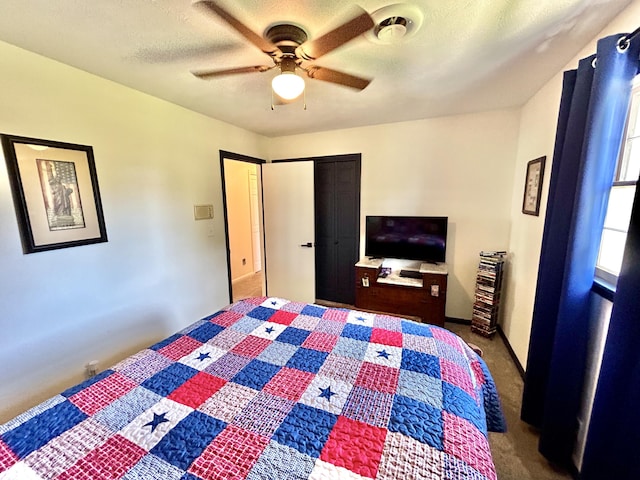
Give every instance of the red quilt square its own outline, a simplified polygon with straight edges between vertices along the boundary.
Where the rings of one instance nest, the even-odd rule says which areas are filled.
[[[443,410],[444,429],[443,450],[446,452],[458,458],[477,469],[488,478],[495,478],[495,472],[492,461],[489,444],[487,438],[471,423],[457,416]]]
[[[255,358],[273,342],[271,340],[253,336],[248,336],[235,346],[233,348],[230,352],[250,358]]]
[[[68,470],[64,472],[57,478],[62,480],[69,479],[116,480],[124,476],[147,452],[142,448],[123,437],[119,435],[115,435],[108,439],[105,443],[99,446],[77,462]]]
[[[345,323],[347,322],[349,312],[345,310],[334,309],[330,308],[325,311],[322,318],[338,322]]]
[[[269,297],[264,296],[262,297],[252,297],[245,299],[243,299],[243,302],[259,306],[260,305],[264,303],[268,298]]]
[[[196,409],[201,405],[225,385],[227,381],[218,377],[209,374],[205,372],[200,372],[188,380],[169,395],[167,398]]]
[[[270,322],[276,323],[289,326],[296,317],[298,317],[296,313],[284,311],[283,310],[279,310],[269,318]]]
[[[102,380],[86,388],[71,396],[69,400],[81,410],[88,415],[92,415],[99,411],[130,391],[138,385],[135,382],[117,372],[115,372]]]
[[[441,376],[442,380],[452,384],[460,388],[465,391],[474,398],[476,398],[476,394],[474,388],[469,372],[460,366],[446,359],[440,358],[440,364]]]
[[[328,334],[323,332],[313,331],[305,340],[302,345],[302,347],[318,350],[319,351],[328,352],[332,351],[333,348],[337,342],[339,337],[335,335]]]
[[[479,361],[475,360],[471,363],[471,365],[472,369],[477,380],[479,384],[480,385],[484,385],[486,382],[483,370],[481,365]]]
[[[185,356],[191,353],[202,345],[202,343],[188,336],[182,336],[170,344],[157,351],[166,357],[176,361]]]
[[[244,316],[242,314],[230,311],[226,311],[210,319],[210,322],[225,327],[229,327],[235,323]]]
[[[193,462],[188,471],[200,478],[216,478],[234,480],[244,480],[251,469],[269,442],[268,438],[243,429],[233,425],[229,425],[214,439],[197,459]]]
[[[399,378],[399,370],[394,368],[388,367],[383,365],[379,365],[368,362],[363,362],[355,382],[355,385],[381,392],[390,393],[395,393],[397,389]]]
[[[373,343],[391,346],[402,347],[403,345],[403,338],[401,332],[390,331],[385,329],[373,328],[371,337],[370,341]]]
[[[387,432],[384,428],[376,427],[340,416],[333,429],[321,453],[320,459],[328,463],[345,468],[367,478],[376,478]]]
[[[16,454],[11,450],[7,444],[0,440],[0,473],[1,473],[9,468],[13,465],[18,462],[18,458]]]
[[[313,373],[298,370],[292,368],[284,367],[264,386],[263,391],[292,401],[298,401],[309,385],[315,376]]]

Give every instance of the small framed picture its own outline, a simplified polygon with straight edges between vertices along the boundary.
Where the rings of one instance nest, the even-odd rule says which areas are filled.
[[[539,212],[546,156],[544,156],[528,162],[524,190],[524,196],[523,200],[522,213],[530,215],[538,216]]]
[[[30,253],[102,242],[106,242],[107,238],[92,148],[88,146],[2,134],[1,137],[24,253]]]

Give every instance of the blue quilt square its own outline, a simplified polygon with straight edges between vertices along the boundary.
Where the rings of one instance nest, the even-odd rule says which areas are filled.
[[[189,325],[178,332],[177,333],[181,335],[187,335],[191,332],[195,330],[204,324],[209,322],[203,320],[199,320]]]
[[[233,377],[232,381],[253,389],[260,390],[271,380],[282,367],[258,360],[253,360],[237,374]]]
[[[401,369],[413,371],[426,374],[436,378],[441,378],[440,363],[437,357],[424,353],[418,352],[408,349],[403,349],[402,356]]]
[[[178,468],[172,465],[152,454],[146,454],[121,480],[147,480],[151,479],[174,480],[181,480],[184,470]]]
[[[276,313],[277,310],[261,306],[259,306],[250,311],[247,316],[257,319],[262,320],[268,320],[272,315]]]
[[[484,405],[484,410],[486,417],[488,431],[503,433],[507,431],[506,419],[505,419],[496,385],[493,381],[489,381],[492,377],[488,367],[482,359],[478,360],[485,378],[485,380],[482,385],[482,390]]]
[[[168,395],[188,380],[199,372],[198,370],[180,363],[174,363],[151,377],[142,383],[142,386],[164,397]]]
[[[179,334],[175,334],[149,347],[149,349],[156,351],[157,351],[173,342],[183,336],[183,335]]]
[[[403,396],[411,398],[425,403],[439,409],[443,409],[443,381],[434,377],[417,372],[408,370],[400,370],[400,375],[397,393]]]
[[[419,401],[396,394],[388,426],[388,430],[392,432],[398,432],[422,442],[440,450],[443,448],[443,429],[442,410],[438,409]]]
[[[244,316],[235,322],[230,328],[236,331],[248,334],[252,332],[259,327],[264,323],[263,321],[249,316]]]
[[[50,440],[75,426],[87,418],[88,416],[67,400],[45,411],[25,422],[21,425],[3,434],[2,439],[18,457],[23,458],[32,452],[47,444]]]
[[[421,324],[416,322],[407,320],[402,320],[402,332],[406,334],[412,334],[425,337],[434,337],[429,326],[425,324]]]
[[[278,337],[278,341],[295,345],[301,345],[306,339],[309,336],[310,332],[306,330],[300,329],[293,327],[287,327]]]
[[[180,480],[202,480],[201,478],[192,474],[187,472],[182,476]]]
[[[123,396],[119,398],[95,414],[93,418],[102,424],[108,427],[115,432],[119,431],[135,419],[135,418],[160,401],[162,397],[145,388],[138,386]]]
[[[351,338],[362,341],[368,342],[370,339],[372,331],[372,328],[366,326],[350,324],[349,323],[344,326],[341,336]]]
[[[303,348],[299,348],[289,360],[286,365],[288,367],[313,373],[317,373],[327,357],[329,353]]]
[[[105,370],[81,383],[70,388],[61,393],[61,395],[67,398],[72,396],[82,390],[100,381],[114,373],[114,370]]]
[[[283,479],[290,480],[307,480],[311,474],[315,465],[314,459],[288,446],[279,443],[275,441],[271,441],[261,455],[247,477],[247,480]]]
[[[186,470],[191,464],[204,450],[215,437],[226,427],[226,423],[195,410],[180,422],[166,434],[163,438],[150,452],[177,467]]]
[[[256,358],[258,359],[276,365],[284,366],[298,348],[295,345],[274,341]]]
[[[302,315],[306,315],[321,318],[324,314],[327,308],[323,308],[318,306],[312,305],[307,305],[302,309],[301,314]]]
[[[225,328],[210,322],[206,322],[206,323],[200,326],[189,333],[189,336],[203,343],[207,342],[209,340],[215,336]]]
[[[486,419],[483,413],[483,408],[478,408],[478,403],[466,392],[458,387],[447,382],[443,382],[443,408],[447,411],[470,422],[480,431],[486,434]]]
[[[353,338],[340,337],[332,352],[334,354],[359,360],[364,360],[369,344],[368,342],[352,339]]]
[[[301,453],[308,455],[313,458],[318,458],[337,420],[337,416],[326,411],[299,403],[294,406],[294,407],[275,433],[272,439],[281,444],[295,449]]]

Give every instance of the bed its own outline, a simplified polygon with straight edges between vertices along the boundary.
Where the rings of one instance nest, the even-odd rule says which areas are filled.
[[[264,297],[239,301],[123,361],[83,383],[69,389],[0,426],[0,480],[77,479],[279,479],[496,479],[488,441],[488,431],[505,431],[505,423],[495,385],[486,364],[461,338],[442,328],[390,316]]]

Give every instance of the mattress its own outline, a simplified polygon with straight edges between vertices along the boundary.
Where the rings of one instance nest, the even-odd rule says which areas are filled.
[[[505,424],[495,384],[484,361],[459,337],[445,329],[396,317],[263,297],[242,300],[198,321],[182,331],[126,359],[98,375],[51,398],[0,427],[0,480],[75,479],[452,479],[496,479],[488,438],[488,431],[505,431]]]

